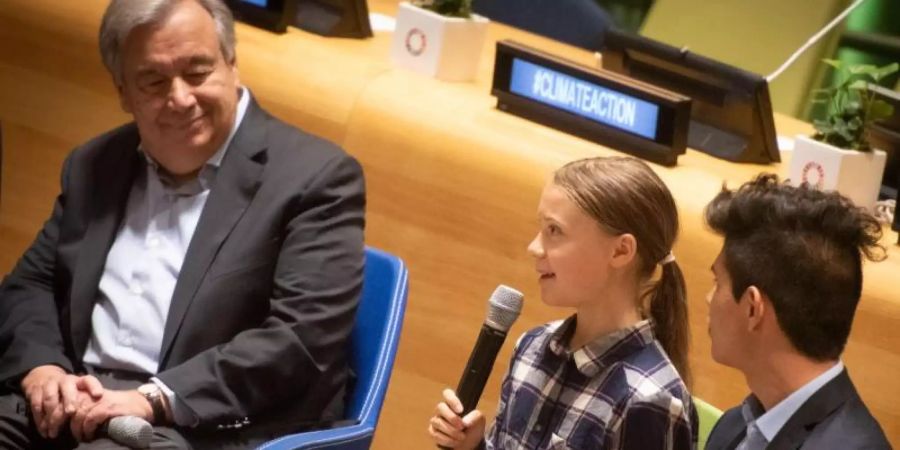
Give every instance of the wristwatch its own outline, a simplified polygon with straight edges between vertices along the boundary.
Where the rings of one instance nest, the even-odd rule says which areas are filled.
[[[153,424],[164,424],[166,419],[166,414],[162,396],[164,396],[160,388],[154,383],[148,383],[139,386],[137,389],[139,393],[143,395],[151,405],[153,416]]]

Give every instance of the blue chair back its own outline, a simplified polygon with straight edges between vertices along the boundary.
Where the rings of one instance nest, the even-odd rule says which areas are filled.
[[[473,0],[473,10],[477,13],[497,21],[563,42],[590,50],[597,51],[601,49],[606,30],[612,26],[612,20],[605,10],[593,0]]]
[[[355,386],[348,406],[347,417],[375,427],[383,403],[397,350],[405,309],[408,291],[408,274],[404,263],[397,257],[382,251],[367,247],[363,291],[357,314],[356,322],[351,337],[351,367],[357,377]]]
[[[371,443],[388,386],[399,341],[408,293],[408,272],[401,258],[368,246],[365,251],[365,266],[363,290],[351,338],[350,365],[356,376],[345,415],[346,419],[354,424],[338,428],[293,434],[266,443],[258,448],[267,450],[326,449],[357,450],[368,449]]]

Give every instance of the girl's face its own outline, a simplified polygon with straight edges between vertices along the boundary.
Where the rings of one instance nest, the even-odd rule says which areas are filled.
[[[528,252],[534,257],[543,300],[547,305],[565,307],[579,307],[588,302],[594,302],[602,298],[608,284],[611,272],[623,263],[622,251],[633,253],[634,249],[627,249],[628,243],[622,241],[632,238],[628,235],[613,236],[602,229],[598,222],[581,210],[568,196],[565,190],[551,182],[543,190],[538,210],[540,230],[528,247]]]

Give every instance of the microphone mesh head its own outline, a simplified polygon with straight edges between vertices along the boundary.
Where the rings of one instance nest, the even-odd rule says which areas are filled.
[[[495,329],[504,332],[508,331],[520,314],[523,304],[524,295],[520,292],[512,288],[505,285],[499,285],[490,297],[489,302],[487,316],[485,323]]]
[[[107,436],[114,441],[130,448],[145,449],[150,447],[151,442],[153,435],[153,428],[151,424],[140,417],[130,416],[119,416],[109,420],[107,431]]]

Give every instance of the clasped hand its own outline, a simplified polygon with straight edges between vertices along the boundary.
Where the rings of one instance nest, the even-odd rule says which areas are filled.
[[[110,418],[127,415],[141,417],[147,420],[152,419],[152,409],[148,401],[135,390],[121,391],[105,389],[96,377],[89,375],[80,376],[66,373],[62,368],[52,365],[45,365],[31,370],[21,382],[21,386],[30,407],[33,419],[39,433],[43,438],[52,439],[58,437],[62,426],[68,422],[73,436],[77,440],[81,442],[93,440],[99,426]]]

